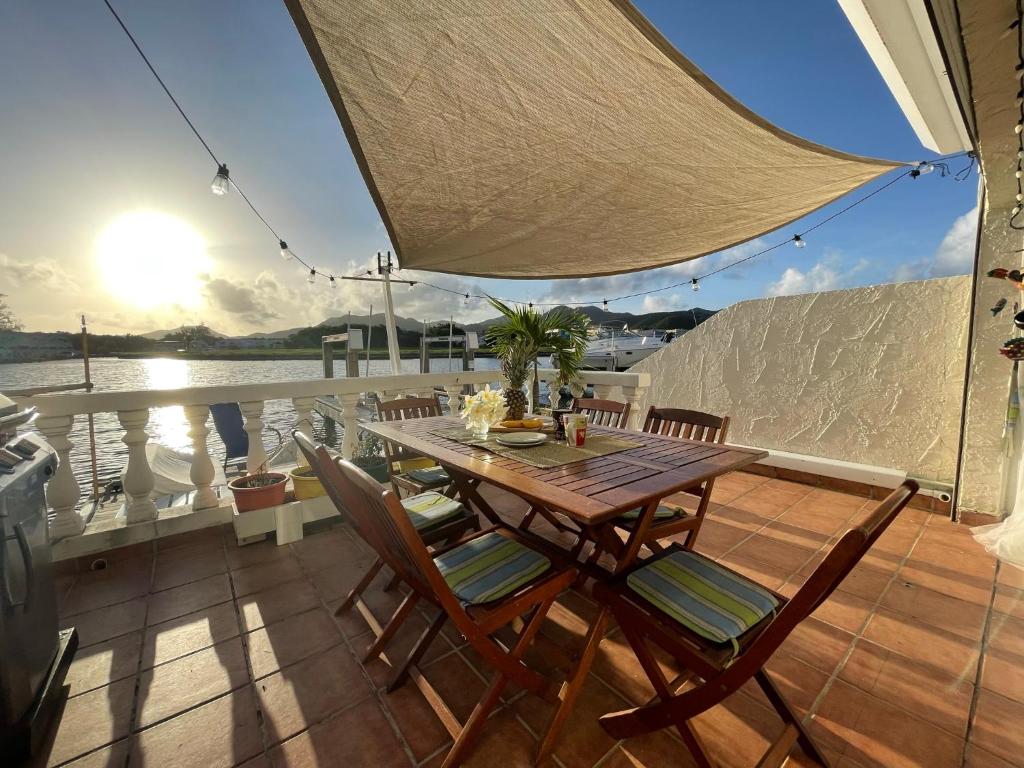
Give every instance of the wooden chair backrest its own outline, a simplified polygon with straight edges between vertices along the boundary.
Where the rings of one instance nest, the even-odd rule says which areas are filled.
[[[429,397],[408,397],[387,401],[377,401],[377,413],[380,420],[386,422],[443,415],[442,410],[437,396]],[[384,443],[386,460],[390,469],[393,462],[417,457],[419,455],[400,446],[395,446],[385,439]]]
[[[349,487],[359,506],[365,510],[364,518],[373,529],[373,536],[381,545],[380,557],[407,582],[423,594],[430,596],[444,608],[460,631],[468,637],[475,633],[473,624],[435,564],[432,555],[413,525],[398,496],[391,489],[386,489],[357,467],[344,459],[337,459],[332,463]]]
[[[699,411],[651,406],[648,411],[642,429],[648,433],[710,442],[725,443],[729,422],[729,416],[721,417]]]
[[[598,426],[606,426],[626,429],[631,404],[610,400],[594,398],[576,398],[573,405],[573,412],[588,415],[591,424]]]

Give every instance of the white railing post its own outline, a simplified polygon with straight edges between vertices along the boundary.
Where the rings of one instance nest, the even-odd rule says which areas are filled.
[[[338,399],[341,409],[343,428],[342,454],[345,459],[351,459],[355,449],[358,437],[357,407],[359,400],[358,393],[338,395]]]
[[[73,443],[67,438],[75,421],[73,416],[40,417],[35,425],[57,453],[58,465],[55,473],[48,483],[46,489],[47,502],[55,514],[49,525],[50,536],[54,539],[81,534],[85,528],[85,521],[75,509],[81,492],[72,470],[69,457]]]
[[[300,432],[311,439],[313,438],[313,429],[312,414],[313,408],[316,402],[316,398],[312,397],[293,397],[292,401],[296,414],[296,430]],[[301,451],[297,451],[297,460],[299,465],[306,466],[307,464],[305,456]]]
[[[630,406],[630,412],[626,428],[639,431],[642,427],[644,415],[639,412],[641,396],[645,388],[637,386],[622,386],[622,392],[625,399]]]
[[[215,475],[215,468],[208,450],[207,439],[209,432],[207,425],[209,417],[209,405],[188,405],[183,408],[189,427],[188,434],[191,440],[193,456],[190,472],[190,479],[197,488],[191,505],[194,511],[218,506],[218,498],[211,485]]]
[[[267,456],[262,440],[263,424],[262,417],[264,406],[264,401],[248,401],[239,403],[240,410],[244,418],[244,429],[248,437],[248,448],[246,468],[247,473],[252,474],[267,462]]]
[[[462,393],[462,385],[458,384],[446,384],[444,388],[448,398],[449,411],[451,416],[457,416],[460,410],[460,397]]]
[[[119,423],[125,431],[122,441],[128,448],[128,460],[124,478],[124,484],[126,519],[129,524],[151,521],[157,519],[157,510],[151,496],[154,486],[154,480],[145,449],[148,438],[145,428],[149,419],[149,409],[117,411]]]
[[[594,390],[595,398],[600,399],[611,399],[614,387],[612,385],[602,384],[595,384],[593,388]]]

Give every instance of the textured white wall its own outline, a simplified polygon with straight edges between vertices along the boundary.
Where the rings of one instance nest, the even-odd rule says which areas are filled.
[[[641,405],[643,413],[650,404],[688,408],[732,416],[729,439],[737,443],[904,470],[915,476],[951,483],[954,473],[962,393],[970,292],[970,278],[957,277],[742,302],[727,308],[631,370],[650,372],[653,382]]]

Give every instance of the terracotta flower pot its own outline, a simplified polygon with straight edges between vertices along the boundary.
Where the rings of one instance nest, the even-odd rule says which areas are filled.
[[[310,499],[325,495],[325,490],[321,482],[312,469],[306,466],[302,466],[291,470],[289,474],[292,481],[294,495],[297,500],[301,500]]]
[[[231,480],[228,485],[234,496],[236,508],[240,512],[250,511],[283,504],[285,499],[287,476],[277,472],[267,472],[262,477],[272,480],[266,484],[253,487],[247,487],[247,483],[253,482],[257,475],[247,475]]]

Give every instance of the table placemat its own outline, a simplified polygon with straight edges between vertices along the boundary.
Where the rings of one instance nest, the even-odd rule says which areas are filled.
[[[516,460],[540,468],[553,468],[588,459],[612,454],[641,446],[642,443],[604,435],[587,436],[584,448],[569,446],[565,443],[550,440],[542,445],[525,448],[514,448],[498,444],[490,434],[487,439],[481,440],[464,428],[437,430],[432,434],[461,443],[483,448],[498,455]]]

